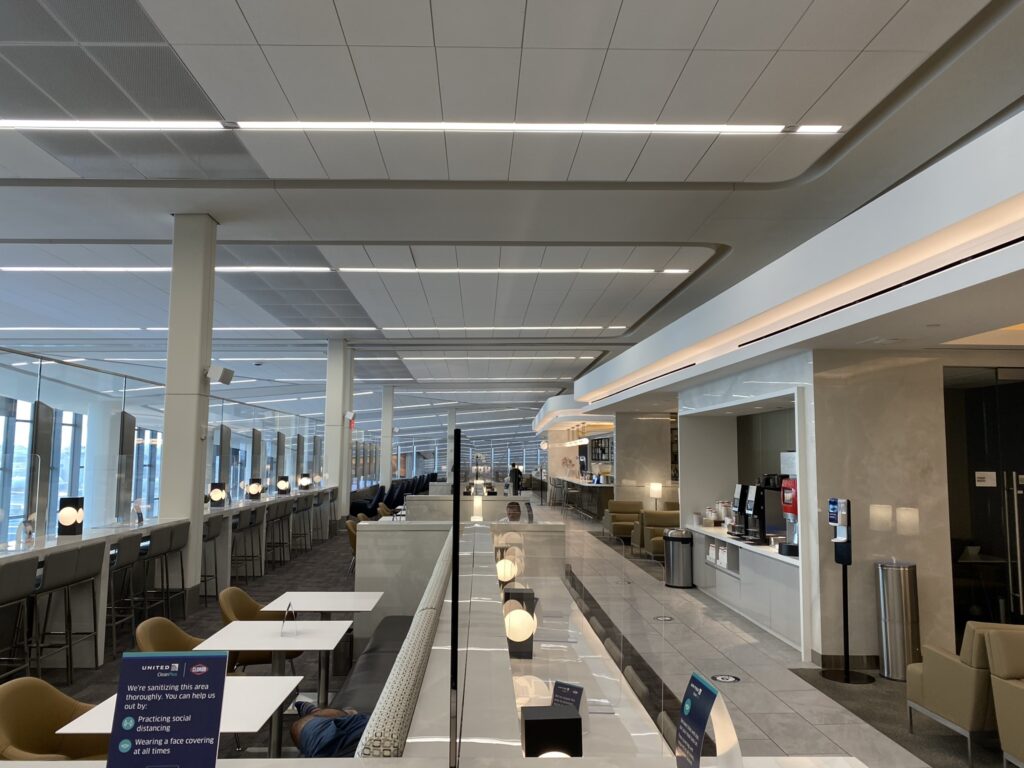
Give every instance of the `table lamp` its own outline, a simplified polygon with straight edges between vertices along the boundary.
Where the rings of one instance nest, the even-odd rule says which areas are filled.
[[[226,484],[217,482],[215,483],[211,483],[210,490],[208,495],[211,507],[224,507],[227,496],[225,485]]]
[[[251,478],[246,487],[246,495],[249,500],[259,500],[262,494],[264,487],[261,478]]]
[[[662,483],[658,482],[651,482],[648,487],[649,489],[649,497],[655,500],[655,511],[658,511],[658,500],[662,498]]]
[[[286,474],[278,477],[276,488],[279,495],[287,495],[290,491],[290,485],[289,478]]]
[[[71,535],[78,536],[82,535],[84,518],[84,497],[60,497],[59,502],[59,509],[57,517],[58,526],[57,535]]]
[[[518,572],[518,568],[515,563],[511,560],[503,558],[497,562],[496,566],[497,578],[502,585],[512,582],[516,577]]]
[[[304,490],[308,488],[312,485],[312,479],[309,473],[301,473],[298,483],[299,487]]]

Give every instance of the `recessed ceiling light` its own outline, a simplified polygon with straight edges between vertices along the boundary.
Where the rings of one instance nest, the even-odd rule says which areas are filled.
[[[691,270],[687,269],[665,269],[661,271],[665,274],[689,274]]]
[[[167,358],[103,358],[104,361],[109,362],[166,362]]]
[[[10,327],[0,327],[0,331],[7,332],[123,332],[149,330],[137,327],[109,327],[87,326],[78,327],[58,326],[12,326]]]
[[[403,356],[399,359],[406,361],[443,361],[452,362],[475,361],[518,361],[527,362],[539,360],[576,360],[577,356],[542,356],[485,356],[463,357],[433,356]],[[371,360],[376,358],[355,358],[358,360]],[[378,358],[381,359],[398,359],[400,358]],[[588,359],[582,357],[578,359]]]
[[[0,121],[0,130],[60,130],[83,131],[215,131],[227,130],[220,121],[183,121],[167,120],[163,121],[141,120],[77,120],[67,119],[47,120],[4,119]]]
[[[234,362],[272,362],[285,361],[289,362],[306,361],[313,361],[326,362],[326,357],[321,356],[319,357],[219,357],[217,361]]]
[[[843,127],[839,125],[801,125],[797,127],[795,132],[799,134],[834,134],[839,132]]]
[[[551,123],[424,121],[238,121],[239,130],[277,131],[334,132],[462,132],[485,133],[598,133],[663,134],[777,134],[786,129],[786,125],[760,124],[738,125],[722,124],[621,123]]]
[[[382,331],[405,331],[409,332],[426,331],[536,331],[559,330],[603,330],[605,326],[589,326],[426,326],[404,327],[383,327]]]
[[[405,267],[340,267],[336,269],[340,273],[418,274],[517,274],[521,275],[548,274],[650,274],[657,272],[653,269],[639,268],[479,268],[467,267],[433,268]]]

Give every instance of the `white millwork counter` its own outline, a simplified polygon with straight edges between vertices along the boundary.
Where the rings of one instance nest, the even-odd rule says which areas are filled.
[[[751,544],[729,536],[723,527],[710,527],[688,524],[686,528],[694,534],[693,569],[694,583],[700,590],[731,608],[799,650],[801,641],[800,592],[800,566],[797,558],[779,554],[774,546]]]

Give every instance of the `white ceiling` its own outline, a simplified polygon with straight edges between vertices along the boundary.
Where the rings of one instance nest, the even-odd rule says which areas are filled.
[[[625,331],[375,332],[353,338],[361,356],[567,356],[567,361],[360,361],[359,378],[395,378],[401,405],[512,403],[527,416],[593,362],[581,357],[612,355],[843,217],[944,150],[1022,95],[1024,12],[1011,0],[949,0],[531,0],[121,0],[114,15],[52,0],[0,4],[0,117],[55,118],[540,121],[841,124],[839,136],[255,133],[144,135],[0,131],[0,265],[167,265],[172,212],[206,212],[218,219],[221,264],[456,267],[461,266],[686,268],[692,275],[220,275],[217,280],[216,325],[625,325]],[[0,325],[96,325],[165,326],[168,275],[0,274]],[[162,357],[166,341],[161,334],[0,334],[0,342],[162,379],[161,362],[129,363],[107,358]],[[302,414],[320,409],[323,382],[274,380],[323,378],[320,361],[242,362],[230,396]],[[214,340],[219,356],[323,356],[325,333],[247,333]],[[947,42],[979,13],[1007,10],[993,30],[961,51]],[[885,120],[855,135],[871,109],[906,92]],[[944,59],[934,78],[905,83],[934,54]],[[407,424],[445,422],[448,405],[433,405]],[[381,382],[367,382],[360,408],[375,408]],[[843,150],[832,165],[813,166],[833,146]],[[788,183],[814,166],[822,173]]]

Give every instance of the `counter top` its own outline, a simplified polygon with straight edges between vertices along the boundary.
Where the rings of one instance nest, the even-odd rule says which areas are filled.
[[[716,527],[708,527],[691,523],[685,525],[689,531],[733,544],[740,548],[796,567],[800,564],[798,558],[779,554],[775,547],[768,545],[757,545],[737,539],[728,535],[724,526]]]

